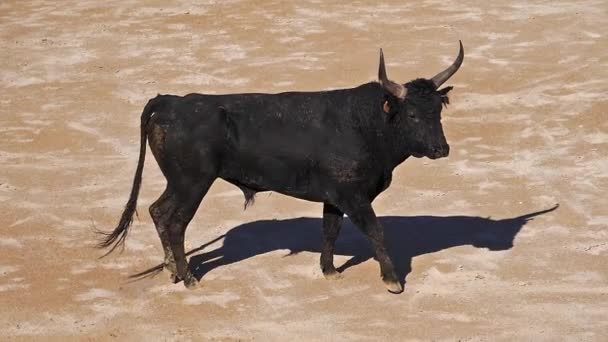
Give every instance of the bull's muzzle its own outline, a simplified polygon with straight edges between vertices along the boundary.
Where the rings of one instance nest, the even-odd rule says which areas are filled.
[[[430,152],[431,152],[428,157],[432,159],[436,159],[446,157],[450,154],[449,153],[450,148],[448,144],[444,144],[440,145],[434,146]]]

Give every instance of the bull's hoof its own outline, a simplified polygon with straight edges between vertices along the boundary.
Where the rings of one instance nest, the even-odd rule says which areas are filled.
[[[177,274],[176,270],[171,268],[167,266],[165,266],[163,270],[169,274],[169,279],[174,285],[182,280]]]
[[[403,291],[403,287],[399,281],[389,280],[384,280],[385,285],[387,289],[390,293],[397,294],[402,293]]]
[[[170,281],[174,284],[175,284],[181,281],[181,277],[180,279],[175,273],[171,273],[169,276]]]
[[[184,285],[186,288],[191,290],[196,288],[198,284],[198,280],[193,276],[191,274],[187,274],[189,275],[184,280]]]
[[[169,263],[165,262],[164,267],[163,266],[164,271],[168,272],[170,281],[174,284],[179,282],[182,279],[177,276],[177,271],[175,263]]]
[[[323,276],[324,274],[325,279],[331,280],[335,280],[342,279],[343,277],[341,273],[334,269],[331,270],[323,271]]]

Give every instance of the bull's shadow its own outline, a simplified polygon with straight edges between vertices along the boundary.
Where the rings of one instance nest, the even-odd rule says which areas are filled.
[[[379,218],[385,229],[385,239],[398,275],[402,282],[411,270],[411,261],[413,257],[438,251],[455,246],[470,245],[480,248],[486,248],[493,251],[510,249],[513,245],[514,238],[526,223],[535,217],[556,210],[557,205],[552,208],[502,220],[470,216],[416,216],[408,217],[388,216]],[[199,280],[212,269],[276,250],[290,250],[292,254],[304,251],[320,253],[322,240],[322,220],[318,218],[298,218],[283,220],[264,220],[248,223],[235,227],[225,234],[222,246],[214,250],[191,256],[190,266],[194,274]],[[343,227],[336,244],[335,254],[353,256],[344,265],[337,265],[339,272],[374,257],[369,240],[345,218]],[[192,254],[203,250],[209,243],[187,253]]]

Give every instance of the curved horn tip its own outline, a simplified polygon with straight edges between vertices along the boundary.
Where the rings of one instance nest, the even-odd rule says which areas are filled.
[[[454,74],[458,71],[464,59],[464,51],[463,46],[461,40],[459,40],[459,52],[457,57],[453,64],[447,68],[443,71],[434,76],[431,80],[435,85],[437,89]]]
[[[382,48],[380,48],[379,66],[378,71],[378,78],[381,83],[387,81],[387,78],[385,66],[384,57]]]

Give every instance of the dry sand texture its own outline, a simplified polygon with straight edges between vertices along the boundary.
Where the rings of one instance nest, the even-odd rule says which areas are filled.
[[[143,1],[4,1],[0,1],[0,252],[0,339],[183,340],[479,340],[607,341],[608,335],[608,129],[607,118],[608,71],[607,1],[393,1],[380,5],[372,2],[278,1]],[[272,92],[350,87],[375,79],[379,47],[384,47],[390,77],[403,82],[420,76],[431,77],[456,56],[458,38],[463,40],[466,51],[465,64],[453,78],[452,104],[444,114],[444,127],[453,152],[447,160],[410,160],[396,170],[392,187],[374,203],[386,226],[392,252],[407,283],[403,294],[387,294],[364,237],[348,224],[338,242],[337,265],[347,264],[341,280],[326,281],[318,269],[321,205],[287,198],[277,194],[261,194],[254,206],[243,213],[241,192],[218,180],[186,233],[188,249],[227,234],[196,257],[199,275],[205,273],[200,287],[192,292],[169,282],[165,274],[128,284],[125,276],[161,262],[162,250],[147,209],[164,188],[164,180],[152,158],[147,159],[137,219],[124,252],[98,261],[91,227],[112,230],[128,197],[139,148],[139,115],[147,99],[159,93]],[[528,220],[524,216],[558,204],[560,208]]]

